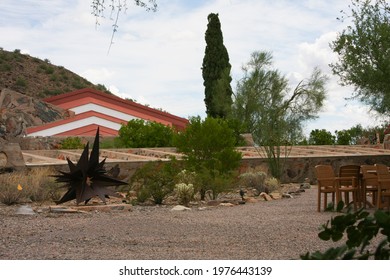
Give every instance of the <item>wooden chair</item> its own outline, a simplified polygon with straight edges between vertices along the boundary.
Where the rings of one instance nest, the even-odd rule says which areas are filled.
[[[384,201],[387,200],[387,207],[390,208],[390,174],[389,170],[387,166],[382,164],[375,164],[376,169],[378,178],[378,188],[377,203],[376,205],[378,209],[382,209],[384,206]]]
[[[345,205],[349,206],[350,203],[349,198],[349,194],[352,193],[352,202],[354,206],[354,210],[357,211],[357,205],[361,206],[362,200],[360,188],[360,165],[342,165],[339,170],[339,181],[338,190],[340,193],[340,199],[342,199],[342,194],[344,194],[344,199]]]
[[[335,195],[336,197],[336,201],[338,201],[338,193],[337,189],[338,183],[338,179],[335,175],[332,166],[328,165],[318,165],[316,166],[315,167],[315,172],[317,180],[318,190],[317,211],[320,212],[321,210],[321,196],[323,193],[324,199],[324,208],[325,210],[327,206],[327,202],[328,194],[331,194],[332,198],[332,203],[335,204]]]
[[[362,192],[364,207],[368,206],[367,205],[367,194],[371,194],[372,199],[371,202],[371,207],[376,207],[377,200],[378,186],[378,177],[376,173],[376,166],[372,165],[362,165],[361,167],[362,179]]]

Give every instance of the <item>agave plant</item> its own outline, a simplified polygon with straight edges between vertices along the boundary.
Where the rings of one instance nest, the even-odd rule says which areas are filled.
[[[127,183],[108,176],[106,170],[104,169],[105,159],[99,162],[99,127],[96,133],[91,153],[89,158],[89,141],[86,145],[76,165],[68,157],[67,160],[70,172],[66,172],[60,171],[61,175],[55,175],[57,182],[66,184],[61,187],[67,187],[68,190],[59,201],[55,202],[59,204],[76,199],[77,205],[84,201],[86,205],[90,199],[97,196],[106,204],[106,198],[112,196],[121,197],[113,190],[106,187],[125,185]]]

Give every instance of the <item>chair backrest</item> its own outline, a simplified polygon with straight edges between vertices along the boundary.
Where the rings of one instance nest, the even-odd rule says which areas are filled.
[[[334,186],[335,180],[335,174],[332,166],[330,165],[319,165],[315,166],[315,172],[319,187],[323,187]]]
[[[379,180],[390,180],[390,174],[389,170],[387,166],[382,164],[375,164],[376,170],[377,172],[377,176]]]
[[[352,185],[352,178],[356,178],[354,179],[356,183],[358,182],[360,175],[360,166],[358,165],[344,165],[339,168],[340,185],[343,186],[348,186]]]
[[[378,184],[378,178],[376,172],[376,166],[374,165],[361,165],[361,170],[363,178],[363,181],[366,186],[377,186]],[[370,172],[371,171],[373,172]]]

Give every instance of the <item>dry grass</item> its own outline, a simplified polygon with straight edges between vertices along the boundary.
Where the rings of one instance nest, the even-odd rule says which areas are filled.
[[[9,173],[0,175],[0,202],[7,205],[28,202],[37,202],[41,203],[52,200],[56,200],[60,197],[60,193],[58,187],[52,175],[56,174],[55,170],[48,168],[34,168],[34,169]]]

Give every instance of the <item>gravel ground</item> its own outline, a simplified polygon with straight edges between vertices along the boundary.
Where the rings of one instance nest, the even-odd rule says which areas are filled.
[[[234,260],[241,259],[247,260],[266,259],[278,260],[299,259],[300,254],[326,249],[333,244],[319,240],[317,236],[320,226],[330,219],[333,213],[316,212],[316,198],[317,190],[313,188],[292,199],[281,199],[268,202],[264,201],[231,207],[221,206],[201,210],[194,208],[190,211],[171,211],[172,206],[135,206],[131,212],[116,211],[81,214],[42,213],[35,215],[15,215],[16,206],[0,205],[0,259],[6,260],[13,259],[45,259],[71,259],[75,260],[90,259],[100,260],[143,259],[159,260],[164,259],[230,259]]]

